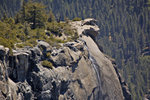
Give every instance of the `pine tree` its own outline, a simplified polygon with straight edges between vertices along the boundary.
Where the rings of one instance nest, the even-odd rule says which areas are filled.
[[[34,29],[39,27],[40,28],[45,26],[45,23],[47,19],[45,8],[46,7],[42,4],[40,3],[31,2],[27,3],[27,10],[28,16],[27,17],[27,21],[32,24],[32,28]]]
[[[35,2],[30,1],[26,3],[24,1],[23,4],[22,9],[20,11],[16,16],[15,21],[16,19],[16,23],[21,22],[21,23],[28,22],[31,26],[32,29],[44,27],[45,26],[45,22],[47,21],[46,11],[45,10],[45,6],[43,4]]]

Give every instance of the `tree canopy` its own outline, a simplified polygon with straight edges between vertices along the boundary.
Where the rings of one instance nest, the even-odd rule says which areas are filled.
[[[22,23],[27,22],[30,24],[31,24],[31,28],[33,29],[37,28],[41,28],[45,26],[45,22],[47,21],[47,15],[45,10],[45,6],[41,3],[33,2],[34,1],[30,1],[26,3],[24,2],[23,1],[23,5],[20,11],[19,12],[16,16],[16,21],[17,23],[20,22]]]

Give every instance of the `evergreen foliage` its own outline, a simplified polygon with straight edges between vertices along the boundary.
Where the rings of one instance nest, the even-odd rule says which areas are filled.
[[[31,28],[33,29],[37,28],[41,28],[45,26],[45,22],[47,21],[47,16],[45,10],[45,6],[43,4],[31,1],[30,1],[26,3],[24,2],[23,1],[23,5],[20,11],[16,16],[16,22],[17,24],[20,20],[21,23],[29,22],[27,23],[31,24]]]
[[[75,30],[72,29],[68,23],[63,22],[59,22],[59,23],[55,21],[55,17],[53,13],[51,12],[50,11],[49,19],[51,19],[51,21],[47,19],[47,15],[48,16],[46,13],[45,6],[41,3],[30,1],[28,2],[23,2],[23,4],[21,8],[18,12],[14,18],[6,16],[8,15],[6,14],[4,14],[0,21],[0,45],[4,45],[5,47],[9,47],[10,49],[21,48],[25,46],[30,46],[32,47],[37,45],[37,40],[42,40],[47,42],[52,46],[60,47],[60,44],[58,43],[64,43],[68,41],[72,41],[76,39],[78,35],[77,35]],[[65,39],[61,39],[60,36],[64,35],[63,34],[65,35]]]

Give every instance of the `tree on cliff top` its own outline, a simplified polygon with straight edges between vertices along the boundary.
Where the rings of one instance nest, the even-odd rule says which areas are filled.
[[[47,21],[47,17],[45,9],[45,6],[43,4],[31,1],[30,1],[26,3],[24,2],[22,7],[20,11],[17,15],[16,17],[16,21],[17,23],[20,22],[22,23],[27,22],[30,24],[31,24],[31,28],[33,29],[37,28],[41,28],[45,26],[45,22]]]

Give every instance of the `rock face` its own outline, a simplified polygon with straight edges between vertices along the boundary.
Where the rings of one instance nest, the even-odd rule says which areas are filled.
[[[63,46],[58,49],[52,47],[47,43],[43,41],[38,41],[37,47],[29,48],[31,47],[26,47],[21,49],[13,50],[13,55],[11,56],[8,55],[9,53],[7,48],[0,46],[0,100],[6,100],[4,99],[13,100],[72,100],[124,100],[124,99],[128,100],[132,99],[125,82],[122,79],[112,59],[102,53],[99,48],[95,42],[95,38],[98,33],[99,29],[96,24],[96,20],[92,19],[87,19],[83,21],[71,22],[72,27],[75,28],[80,36],[80,38],[73,42],[64,43]],[[42,62],[46,60],[52,63],[52,69],[47,67],[42,66]]]
[[[121,76],[116,67],[116,65],[113,65],[113,63],[110,58],[106,56],[102,53],[98,44],[97,45],[94,37],[96,37],[98,33],[99,29],[96,24],[96,20],[92,19],[87,19],[83,21],[73,22],[72,24],[75,29],[76,27],[79,34],[80,35],[82,36],[80,37],[86,44],[89,52],[92,59],[91,61],[94,62],[95,68],[93,68],[97,71],[94,71],[98,74],[100,74],[96,76],[101,79],[96,79],[99,80],[99,86],[100,90],[99,96],[99,100],[123,100],[121,99],[131,100],[131,95],[126,84],[121,77]],[[111,92],[113,91],[114,93]],[[94,33],[96,34],[93,34]],[[85,35],[82,35],[83,34]],[[94,35],[91,35],[92,34]]]
[[[17,98],[17,93],[18,89],[16,83],[14,83],[8,76],[7,69],[8,65],[7,67],[8,63],[8,55],[7,57],[8,53],[8,48],[4,48],[3,46],[0,46],[0,100],[6,100],[4,99],[11,100],[16,100]]]

